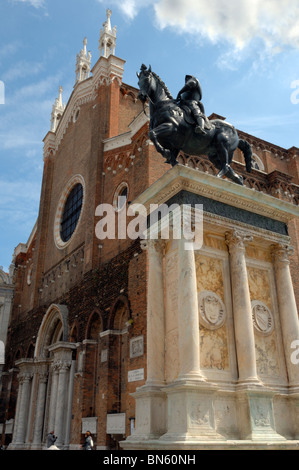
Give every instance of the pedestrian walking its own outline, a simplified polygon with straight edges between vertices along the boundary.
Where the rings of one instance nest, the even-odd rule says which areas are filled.
[[[92,450],[94,444],[93,441],[90,431],[87,431],[85,434],[85,440],[81,447],[84,449],[82,450]]]
[[[48,434],[47,439],[47,448],[49,448],[53,445],[54,445],[55,442],[57,438],[54,434],[54,431],[52,431]]]

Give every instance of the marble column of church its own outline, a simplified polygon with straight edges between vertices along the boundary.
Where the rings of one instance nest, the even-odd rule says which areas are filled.
[[[45,407],[46,396],[48,377],[48,373],[46,369],[42,369],[38,371],[38,392],[37,397],[35,417],[33,437],[33,443],[32,448],[39,448],[41,445],[43,428]]]
[[[200,346],[198,302],[195,257],[194,250],[187,250],[183,236],[178,242],[178,325],[180,365],[179,375],[178,379],[183,380],[193,378],[197,379],[202,378],[200,372]]]
[[[163,240],[149,240],[146,243],[142,243],[142,248],[148,250],[148,283],[147,306],[147,376],[146,385],[155,386],[160,386],[164,384],[165,378],[165,323],[164,300],[164,287],[163,264],[163,258],[164,244]]]
[[[299,391],[299,365],[292,362],[292,351],[293,353],[292,345],[294,342],[299,340],[299,329],[298,314],[289,264],[290,265],[289,257],[293,252],[292,247],[290,247],[277,244],[272,246],[272,252],[274,264],[275,275],[277,296],[279,308],[285,354],[289,380],[289,385],[296,388],[297,392]]]
[[[56,363],[55,362],[52,366],[51,381],[50,404],[49,408],[48,429],[48,433],[52,432],[53,430],[55,434],[55,418],[56,410],[57,396],[58,382],[59,374],[59,370]]]
[[[250,385],[258,385],[259,381],[257,376],[257,372],[255,348],[254,329],[252,318],[252,311],[245,255],[245,245],[253,239],[245,233],[235,230],[226,234],[226,242],[229,248],[230,260],[230,266],[232,289],[233,309],[237,355],[239,375],[239,384]]]
[[[21,399],[22,391],[22,383],[19,378],[19,387],[17,399],[16,408],[14,419],[14,423],[13,434],[12,443],[13,445],[16,441],[18,425],[20,412]]]
[[[19,445],[23,445],[25,442],[26,433],[27,429],[28,417],[28,412],[30,396],[32,373],[28,372],[24,372],[19,375],[20,393],[19,399],[20,401],[18,409],[18,417],[16,425],[16,435],[13,441],[14,444]]]
[[[66,416],[66,403],[68,386],[69,372],[71,363],[66,361],[61,361],[58,365],[59,373],[57,395],[56,409],[55,420],[55,434],[57,437],[56,446],[63,446],[65,439],[65,430],[66,422],[65,424]]]

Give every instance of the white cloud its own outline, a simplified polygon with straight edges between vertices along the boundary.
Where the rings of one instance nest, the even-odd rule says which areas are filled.
[[[15,64],[9,69],[7,71],[3,76],[2,74],[2,80],[6,82],[12,81],[20,78],[24,78],[28,76],[35,75],[42,71],[44,67],[42,63],[30,63],[23,60]]]
[[[298,0],[261,0],[187,0],[160,0],[154,4],[158,25],[162,28],[171,27],[182,33],[188,33],[208,39],[214,43],[218,43],[222,41],[229,41],[237,50],[242,50],[252,41],[258,39],[262,41],[268,50],[274,53],[279,52],[281,47],[288,46],[299,48],[299,30],[298,26],[299,8]]]
[[[20,2],[25,3],[27,3],[36,8],[40,8],[45,6],[45,0],[13,0],[14,3]]]
[[[141,9],[148,7],[156,3],[152,0],[125,0],[121,1],[117,0],[110,0],[109,3],[110,6],[116,5],[122,12],[126,17],[130,19],[134,19],[138,14]],[[106,0],[98,0],[99,3],[102,3],[107,4]]]
[[[299,49],[299,29],[298,25],[299,11],[299,4],[298,0],[183,0],[122,0],[110,0],[110,6],[116,5],[130,20],[136,17],[140,10],[147,7],[153,7],[156,15],[157,26],[162,29],[170,27],[179,33],[189,34],[197,38],[207,39],[214,43],[228,42],[238,51],[244,50],[253,40],[258,41],[255,47],[262,47],[272,54],[279,53],[285,45]],[[101,4],[105,0],[98,0]]]

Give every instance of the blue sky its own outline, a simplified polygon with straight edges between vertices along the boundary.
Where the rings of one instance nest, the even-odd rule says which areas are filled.
[[[106,8],[112,9],[111,24],[117,27],[117,40],[116,55],[126,60],[124,82],[137,87],[136,73],[142,63],[149,65],[163,79],[174,96],[183,85],[185,74],[193,74],[200,80],[203,91],[203,101],[208,115],[214,112],[223,116],[239,129],[285,148],[299,145],[299,0],[291,0],[157,0],[1,0],[0,9],[0,81],[5,87],[4,105],[0,98],[0,264],[8,271],[14,248],[20,243],[26,243],[37,218],[43,167],[43,139],[50,128],[51,109],[61,84],[64,88],[63,99],[67,103],[75,82],[76,54],[81,50],[84,36],[88,41],[87,49],[92,52],[92,66],[99,58],[98,43],[100,30],[106,18]]]

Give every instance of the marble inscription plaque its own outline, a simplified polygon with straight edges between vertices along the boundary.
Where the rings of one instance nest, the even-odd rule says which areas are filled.
[[[130,340],[130,358],[134,358],[138,357],[143,356],[144,352],[144,343],[143,336],[139,336]]]

